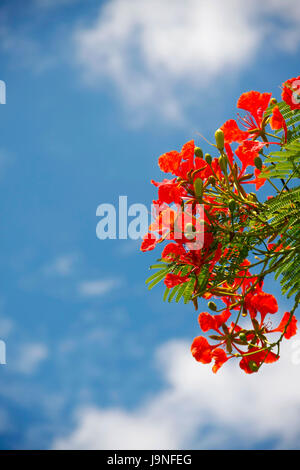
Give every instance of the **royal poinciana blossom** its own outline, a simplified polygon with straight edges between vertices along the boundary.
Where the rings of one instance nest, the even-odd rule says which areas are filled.
[[[238,100],[236,119],[229,119],[215,132],[215,144],[211,144],[213,156],[206,154],[191,140],[183,145],[181,151],[174,150],[159,156],[158,163],[161,171],[172,176],[159,182],[151,181],[158,191],[158,199],[153,202],[153,220],[141,246],[141,251],[151,251],[158,245],[163,246],[158,263],[151,268],[159,270],[148,279],[150,288],[163,279],[166,287],[164,298],[170,300],[184,298],[185,303],[192,301],[197,311],[199,298],[206,299],[212,313],[202,312],[197,319],[202,334],[196,337],[191,346],[191,353],[197,361],[205,364],[212,363],[213,373],[231,358],[238,358],[241,369],[250,374],[258,371],[263,364],[271,364],[279,359],[281,341],[292,337],[297,332],[297,321],[294,314],[299,302],[298,284],[291,279],[283,279],[284,289],[295,295],[295,303],[290,312],[279,312],[276,297],[264,291],[264,279],[266,275],[274,272],[277,276],[282,274],[284,265],[293,268],[292,263],[299,253],[300,240],[297,228],[300,198],[299,187],[289,188],[290,184],[298,180],[300,173],[300,126],[296,126],[300,121],[300,76],[286,81],[282,87],[283,102],[279,103],[268,93],[253,91],[242,94]],[[271,193],[266,202],[260,202],[257,192],[264,184],[269,184]],[[291,167],[291,172],[287,174],[287,165],[282,163],[283,158]],[[283,213],[283,207],[287,208],[287,212]],[[289,218],[289,213],[293,213],[293,218]]]

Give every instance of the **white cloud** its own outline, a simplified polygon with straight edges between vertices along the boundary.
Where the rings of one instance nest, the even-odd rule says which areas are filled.
[[[45,344],[41,343],[31,343],[27,344],[24,344],[20,347],[18,357],[13,367],[19,372],[25,374],[31,374],[35,373],[39,366],[42,361],[48,357],[48,350]]]
[[[125,102],[136,111],[155,110],[168,119],[179,120],[182,114],[182,106],[191,93],[195,96],[195,90],[208,89],[212,90],[224,83],[224,79],[245,66],[251,66],[251,60],[264,47],[272,48],[276,45],[289,50],[294,50],[298,47],[300,39],[300,5],[298,0],[289,0],[285,2],[278,0],[253,0],[249,3],[242,0],[150,0],[112,0],[101,7],[98,18],[91,25],[77,29],[74,36],[76,48],[76,59],[87,81],[98,84],[102,79],[110,81],[117,87]]]
[[[108,293],[120,285],[120,281],[116,279],[98,279],[94,280],[88,280],[80,282],[78,286],[78,290],[80,295],[86,297],[102,296]]]
[[[299,362],[300,342],[298,337],[297,341],[286,342],[282,352],[282,357],[276,364],[266,365],[259,374],[245,375],[236,363],[226,363],[216,376],[211,371],[211,366],[206,366],[196,363],[189,353],[189,345],[184,341],[175,340],[167,343],[160,348],[157,354],[158,365],[166,381],[165,387],[158,393],[131,411],[115,407],[104,409],[93,407],[76,410],[77,423],[75,428],[68,436],[55,439],[52,448],[59,449],[162,449],[203,448],[234,448],[238,447],[251,448],[272,438],[278,448],[299,448],[300,430],[299,420],[300,402],[299,389],[300,385]]]
[[[71,274],[73,272],[75,263],[76,262],[78,257],[74,254],[63,254],[65,255],[61,255],[54,259],[54,261],[43,268],[44,274],[51,275],[67,276]]]
[[[12,28],[5,23],[5,15],[3,15],[4,19],[0,18],[0,50],[10,58],[12,66],[19,69],[21,67],[30,68],[32,72],[39,74],[44,72],[57,63],[57,56],[51,55],[42,48],[41,44],[28,35],[21,31],[18,31]],[[8,88],[7,93],[7,100],[9,100],[9,94],[10,90]]]
[[[78,296],[89,300],[90,298],[103,296],[109,293],[114,289],[122,286],[123,282],[122,278],[111,276],[113,277],[101,278],[97,277],[91,278],[85,276],[90,270],[81,254],[77,253],[65,253],[55,257],[41,265],[30,274],[27,274],[20,279],[20,285],[23,289],[30,290],[37,290],[55,298],[70,299],[78,299]]]

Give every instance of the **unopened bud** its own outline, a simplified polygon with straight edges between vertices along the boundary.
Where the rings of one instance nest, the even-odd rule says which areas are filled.
[[[270,101],[270,105],[274,105],[278,103],[277,102],[276,98],[272,98]]]
[[[216,145],[219,150],[223,150],[224,148],[224,131],[223,133],[222,129],[217,129],[217,132],[216,130],[215,135]]]
[[[214,186],[216,182],[215,178],[211,175],[211,177],[210,175],[207,181],[209,185],[210,183],[213,187]]]
[[[208,302],[208,308],[212,310],[212,311],[216,311],[217,309],[217,308],[216,304],[212,301]]]
[[[254,202],[258,202],[258,200],[256,194],[252,192],[251,192],[247,195],[247,199],[250,201]]]
[[[195,226],[191,223],[187,223],[185,226],[185,237],[189,239],[193,239],[195,237],[195,233],[194,233],[196,230]]]
[[[203,158],[203,152],[201,148],[199,147],[195,147],[194,153],[196,157],[201,158]]]
[[[239,339],[244,342],[247,342],[247,337],[245,333],[243,332],[242,331],[239,335]]]
[[[254,163],[256,168],[260,170],[262,170],[262,160],[258,155],[256,158],[255,156]]]
[[[208,165],[211,165],[212,161],[212,158],[210,154],[206,153],[205,156],[205,160]]]
[[[227,159],[225,155],[221,155],[218,160],[219,161],[219,165],[221,169],[223,172],[224,174],[227,170]]]
[[[234,211],[236,207],[236,203],[234,199],[231,199],[228,204],[228,206],[231,212],[235,212]]]
[[[258,366],[256,362],[254,361],[249,361],[249,367],[252,372],[257,372],[259,367]]]
[[[203,193],[203,181],[199,178],[197,178],[194,182],[194,191],[197,198],[201,198]]]

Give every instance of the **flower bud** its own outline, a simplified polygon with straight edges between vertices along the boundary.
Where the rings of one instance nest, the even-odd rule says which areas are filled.
[[[262,170],[262,160],[258,155],[256,158],[255,156],[254,163],[256,168],[260,170]]]
[[[201,158],[203,158],[203,152],[201,148],[199,147],[195,147],[194,153],[196,157]]]
[[[213,187],[214,186],[216,182],[215,178],[211,175],[211,177],[210,175],[207,181],[209,185],[210,183]]]
[[[228,204],[228,206],[231,212],[235,212],[234,211],[236,207],[236,203],[234,199],[231,199]]]
[[[195,237],[195,233],[194,233],[196,230],[195,226],[191,223],[187,223],[185,226],[185,234],[184,232],[185,237],[189,239],[193,239]]]
[[[194,225],[191,223],[187,223],[185,226],[185,231],[190,232],[194,232],[196,230]]]
[[[212,310],[212,311],[216,311],[217,309],[217,308],[216,304],[212,301],[208,302],[208,308]]]
[[[252,202],[258,202],[258,200],[256,194],[252,192],[251,192],[247,195],[247,199]]]
[[[278,103],[277,102],[276,98],[272,98],[270,101],[270,105],[274,105]]]
[[[257,372],[259,367],[258,366],[256,362],[254,361],[249,361],[249,367],[252,372]]]
[[[239,339],[244,342],[247,342],[247,337],[245,333],[243,332],[242,331],[239,335]]]
[[[223,172],[224,174],[227,170],[227,159],[225,155],[221,155],[218,160],[219,161],[219,165],[221,169]]]
[[[216,130],[215,135],[216,145],[219,150],[223,150],[224,148],[224,133],[221,129],[217,129],[217,132]]]
[[[199,178],[197,178],[194,182],[194,191],[197,198],[201,198],[203,193],[203,181]]]
[[[211,165],[212,161],[212,158],[210,154],[206,153],[205,156],[205,160],[208,165]]]

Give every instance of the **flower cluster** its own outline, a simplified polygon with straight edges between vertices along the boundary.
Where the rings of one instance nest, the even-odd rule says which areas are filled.
[[[213,372],[217,372],[220,367],[231,358],[239,358],[239,366],[247,373],[257,372],[263,363],[272,363],[278,360],[281,340],[296,335],[297,323],[294,313],[297,305],[289,312],[285,312],[275,328],[270,320],[278,311],[277,301],[273,295],[263,291],[264,277],[278,267],[278,262],[282,263],[290,248],[282,245],[282,235],[271,227],[263,216],[264,205],[258,200],[256,192],[268,181],[280,196],[288,191],[287,182],[283,181],[283,188],[279,190],[270,177],[265,152],[271,148],[282,149],[288,142],[289,132],[282,106],[268,93],[251,91],[241,95],[237,103],[237,118],[226,121],[215,133],[215,143],[211,145],[217,156],[205,153],[192,140],[183,145],[181,151],[174,150],[159,156],[158,163],[161,171],[173,176],[158,182],[151,180],[158,191],[158,199],[153,201],[153,220],[141,246],[141,251],[149,251],[167,240],[160,257],[160,273],[155,279],[164,280],[167,294],[181,296],[192,301],[197,310],[199,297],[208,300],[208,306],[213,313],[201,312],[198,319],[203,334],[209,332],[209,338],[200,335],[194,339],[191,348],[192,354],[197,361],[205,364],[213,362]],[[292,112],[300,111],[300,77],[285,81],[282,88],[282,99]],[[247,325],[241,326],[241,319]],[[248,192],[249,184],[253,192]]]

